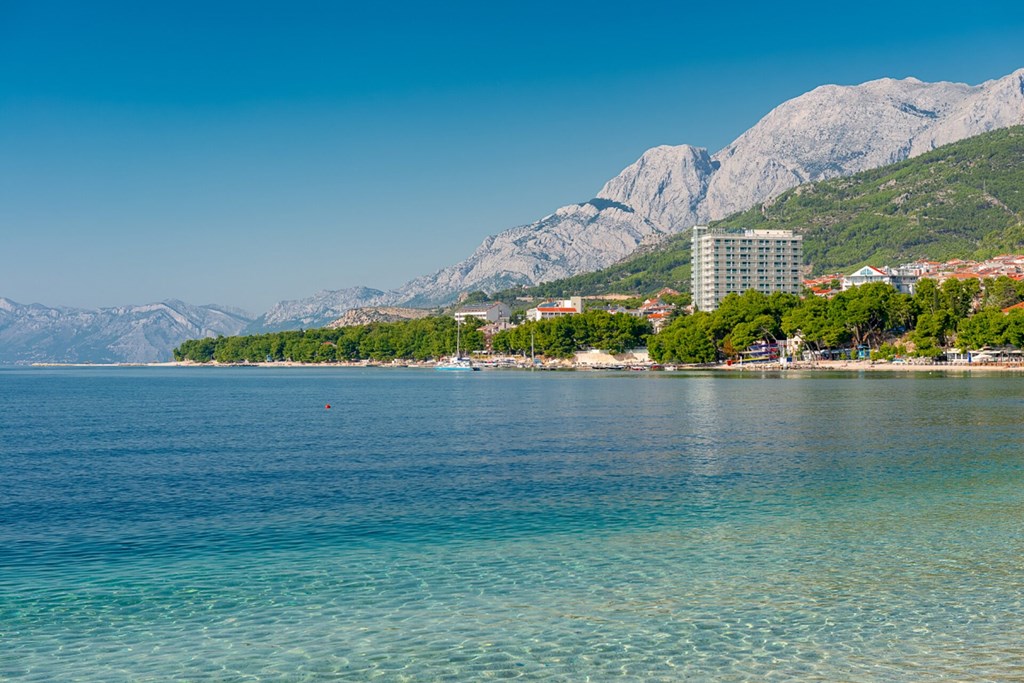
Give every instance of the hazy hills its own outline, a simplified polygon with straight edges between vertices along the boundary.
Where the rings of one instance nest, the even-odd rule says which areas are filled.
[[[171,360],[171,350],[186,338],[238,334],[251,322],[251,316],[239,310],[216,305],[196,306],[174,300],[139,306],[127,306],[89,310],[64,307],[49,307],[38,304],[24,305],[0,297],[0,363],[60,362],[69,363],[151,362]]]
[[[330,291],[325,289],[305,299],[290,301],[281,301],[249,324],[245,333],[253,333],[322,327],[339,318],[351,309],[385,303],[385,292],[364,287],[354,287],[346,289]]]

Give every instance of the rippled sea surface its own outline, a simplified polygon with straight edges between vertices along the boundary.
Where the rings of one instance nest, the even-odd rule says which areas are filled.
[[[286,369],[0,369],[0,681],[55,681],[594,680],[1012,681],[1024,678],[1024,376],[726,375],[481,372],[466,375],[412,370]]]

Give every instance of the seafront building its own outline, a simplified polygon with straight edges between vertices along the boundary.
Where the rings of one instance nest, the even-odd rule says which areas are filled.
[[[777,292],[799,294],[801,290],[802,237],[788,230],[747,230],[743,232],[733,232],[696,225],[692,234],[692,265],[691,284],[695,309],[706,311],[715,310],[726,295],[753,289],[767,294]]]
[[[578,314],[584,312],[584,303],[582,297],[577,296],[564,300],[549,301],[542,303],[535,308],[529,309],[526,313],[526,320],[537,321]]]
[[[915,266],[919,268],[919,277],[927,277],[941,282],[947,279],[966,279],[974,277],[980,280],[1005,276],[1018,281],[1024,280],[1024,255],[1018,254],[1003,254],[981,262],[971,261],[966,261],[958,259],[941,263],[923,261],[905,265],[903,268]]]
[[[913,295],[919,276],[916,269],[906,266],[894,269],[889,267],[877,268],[870,266],[865,266],[842,279],[841,284],[842,291],[865,284],[878,282],[890,285],[902,293]]]
[[[492,324],[508,322],[510,318],[510,310],[508,305],[502,302],[487,302],[479,304],[465,306],[454,312],[454,317],[459,324],[464,324],[467,318],[476,318]]]

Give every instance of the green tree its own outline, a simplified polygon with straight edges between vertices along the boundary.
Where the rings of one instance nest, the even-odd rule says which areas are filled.
[[[949,328],[949,312],[944,310],[939,310],[933,313],[928,312],[920,314],[917,319],[917,324],[910,337],[916,348],[915,355],[933,357],[940,355],[946,343],[946,332]]]
[[[1003,336],[1007,326],[1009,318],[996,309],[985,309],[968,318],[961,320],[958,326],[957,337],[957,344],[962,351],[979,349],[985,346],[999,345],[1003,343]]]
[[[1024,282],[1018,282],[1005,275],[988,279],[984,282],[984,291],[983,306],[1002,309],[1015,305],[1024,299]]]
[[[712,313],[698,312],[690,316],[678,318],[672,322],[658,334],[649,339],[648,348],[652,358],[658,363],[705,363],[714,362],[718,355],[715,341],[710,328]]]

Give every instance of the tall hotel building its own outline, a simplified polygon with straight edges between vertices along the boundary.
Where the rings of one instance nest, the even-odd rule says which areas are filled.
[[[723,298],[730,293],[740,293],[752,289],[765,293],[782,292],[797,294],[801,291],[802,237],[788,230],[747,230],[741,233],[697,226],[692,229],[692,266],[691,285],[694,306],[699,310],[708,311],[716,309]]]

